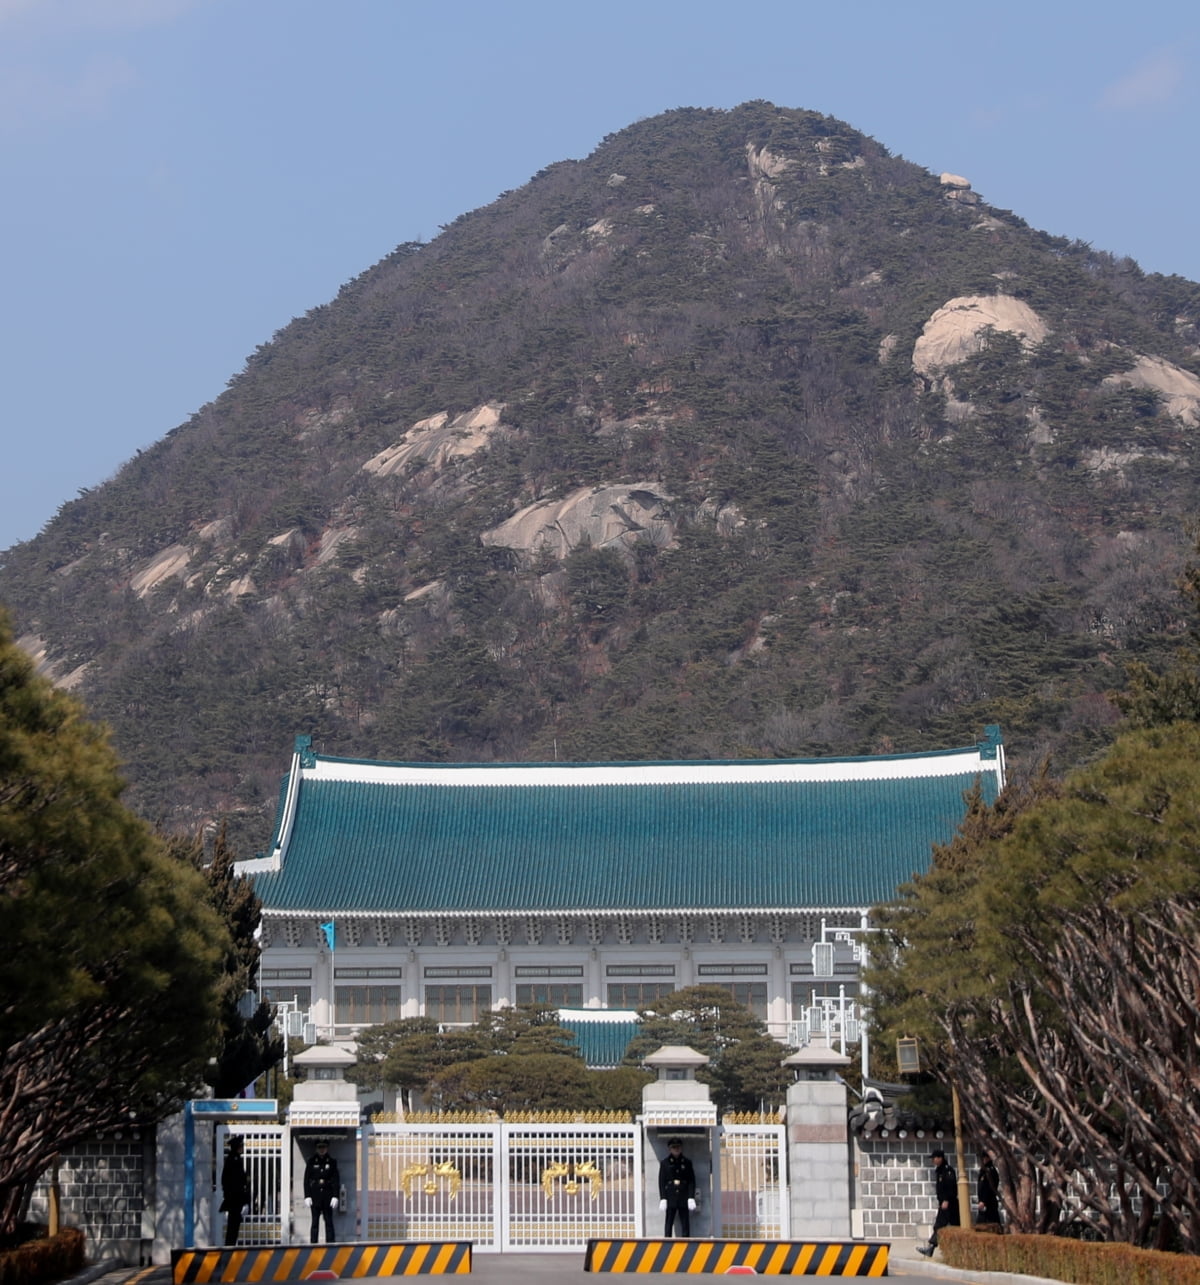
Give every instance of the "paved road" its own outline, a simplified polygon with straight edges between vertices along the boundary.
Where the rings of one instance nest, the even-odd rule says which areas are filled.
[[[616,1275],[584,1272],[582,1254],[477,1254],[473,1255],[472,1280],[481,1285],[556,1285],[561,1282],[582,1285],[620,1285]],[[914,1242],[894,1242],[891,1248],[889,1270],[890,1276],[902,1276],[913,1285],[952,1285],[955,1281],[969,1285],[1059,1285],[1046,1279],[1013,1274],[972,1272],[953,1268],[937,1261],[929,1262],[917,1255]],[[170,1267],[135,1268],[106,1266],[102,1264],[91,1268],[65,1285],[171,1285]],[[395,1278],[360,1278],[354,1285],[395,1285]],[[422,1277],[431,1285],[441,1281],[449,1285],[456,1277]]]

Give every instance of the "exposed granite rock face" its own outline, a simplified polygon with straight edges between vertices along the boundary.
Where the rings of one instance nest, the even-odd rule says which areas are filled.
[[[1133,369],[1109,376],[1102,383],[1108,386],[1120,386],[1151,390],[1161,394],[1165,411],[1191,426],[1200,426],[1200,378],[1160,357],[1139,355]]]
[[[514,549],[530,554],[547,551],[560,559],[586,540],[594,547],[615,546],[626,551],[645,538],[664,548],[674,542],[675,520],[670,507],[672,500],[656,481],[578,489],[562,499],[540,501],[517,512],[503,523],[481,534],[483,544]]]
[[[410,462],[423,461],[440,470],[451,459],[471,456],[483,448],[502,427],[501,418],[504,407],[499,403],[488,403],[452,418],[445,412],[420,420],[411,427],[401,440],[365,462],[361,468],[379,477],[385,477],[400,471]]]
[[[135,572],[130,579],[129,587],[133,593],[139,597],[144,597],[160,584],[167,580],[180,575],[186,570],[191,558],[191,547],[181,544],[173,544],[164,549]]]
[[[750,177],[755,180],[763,179],[772,180],[778,177],[793,165],[793,161],[772,151],[767,147],[756,148],[753,143],[747,143],[746,148]]]
[[[971,183],[965,177],[947,172],[940,175],[939,182],[945,190],[944,195],[946,199],[969,205],[977,205],[980,201],[978,194],[971,190]]]
[[[933,314],[914,345],[912,364],[917,373],[927,376],[958,364],[983,350],[985,345],[984,332],[990,329],[1015,334],[1027,350],[1044,341],[1049,332],[1048,326],[1030,306],[1010,295],[998,294],[991,296],[965,296],[952,299]]]

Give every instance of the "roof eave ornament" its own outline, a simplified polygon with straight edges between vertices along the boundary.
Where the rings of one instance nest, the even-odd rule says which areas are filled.
[[[312,736],[300,734],[295,737],[294,752],[302,769],[313,769],[316,765],[316,756],[312,748]]]

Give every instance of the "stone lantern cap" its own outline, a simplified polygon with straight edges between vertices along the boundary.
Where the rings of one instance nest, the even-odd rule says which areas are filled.
[[[671,1071],[684,1072],[691,1079],[695,1071],[709,1064],[711,1059],[688,1046],[662,1046],[644,1059],[644,1065],[658,1072],[659,1079],[668,1078]]]
[[[357,1057],[342,1047],[315,1045],[298,1054],[291,1060],[299,1067],[304,1068],[307,1074],[311,1075],[317,1069],[341,1071],[356,1064]]]
[[[809,1071],[819,1069],[833,1069],[846,1067],[850,1064],[851,1058],[834,1050],[822,1039],[819,1043],[816,1039],[782,1061],[782,1065],[797,1071]]]
[[[644,1059],[644,1064],[657,1072],[657,1079],[642,1087],[643,1111],[640,1119],[645,1126],[671,1130],[689,1126],[714,1127],[717,1122],[715,1105],[711,1102],[709,1086],[696,1080],[695,1072],[711,1062],[708,1057],[687,1046],[662,1046]]]

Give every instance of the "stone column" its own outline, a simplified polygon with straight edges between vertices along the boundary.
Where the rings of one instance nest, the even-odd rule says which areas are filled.
[[[821,1035],[783,1063],[794,1070],[796,1079],[787,1092],[787,1119],[791,1228],[792,1239],[844,1240],[851,1236],[850,1199],[850,1155],[846,1088],[837,1073],[851,1060],[829,1048]]]

